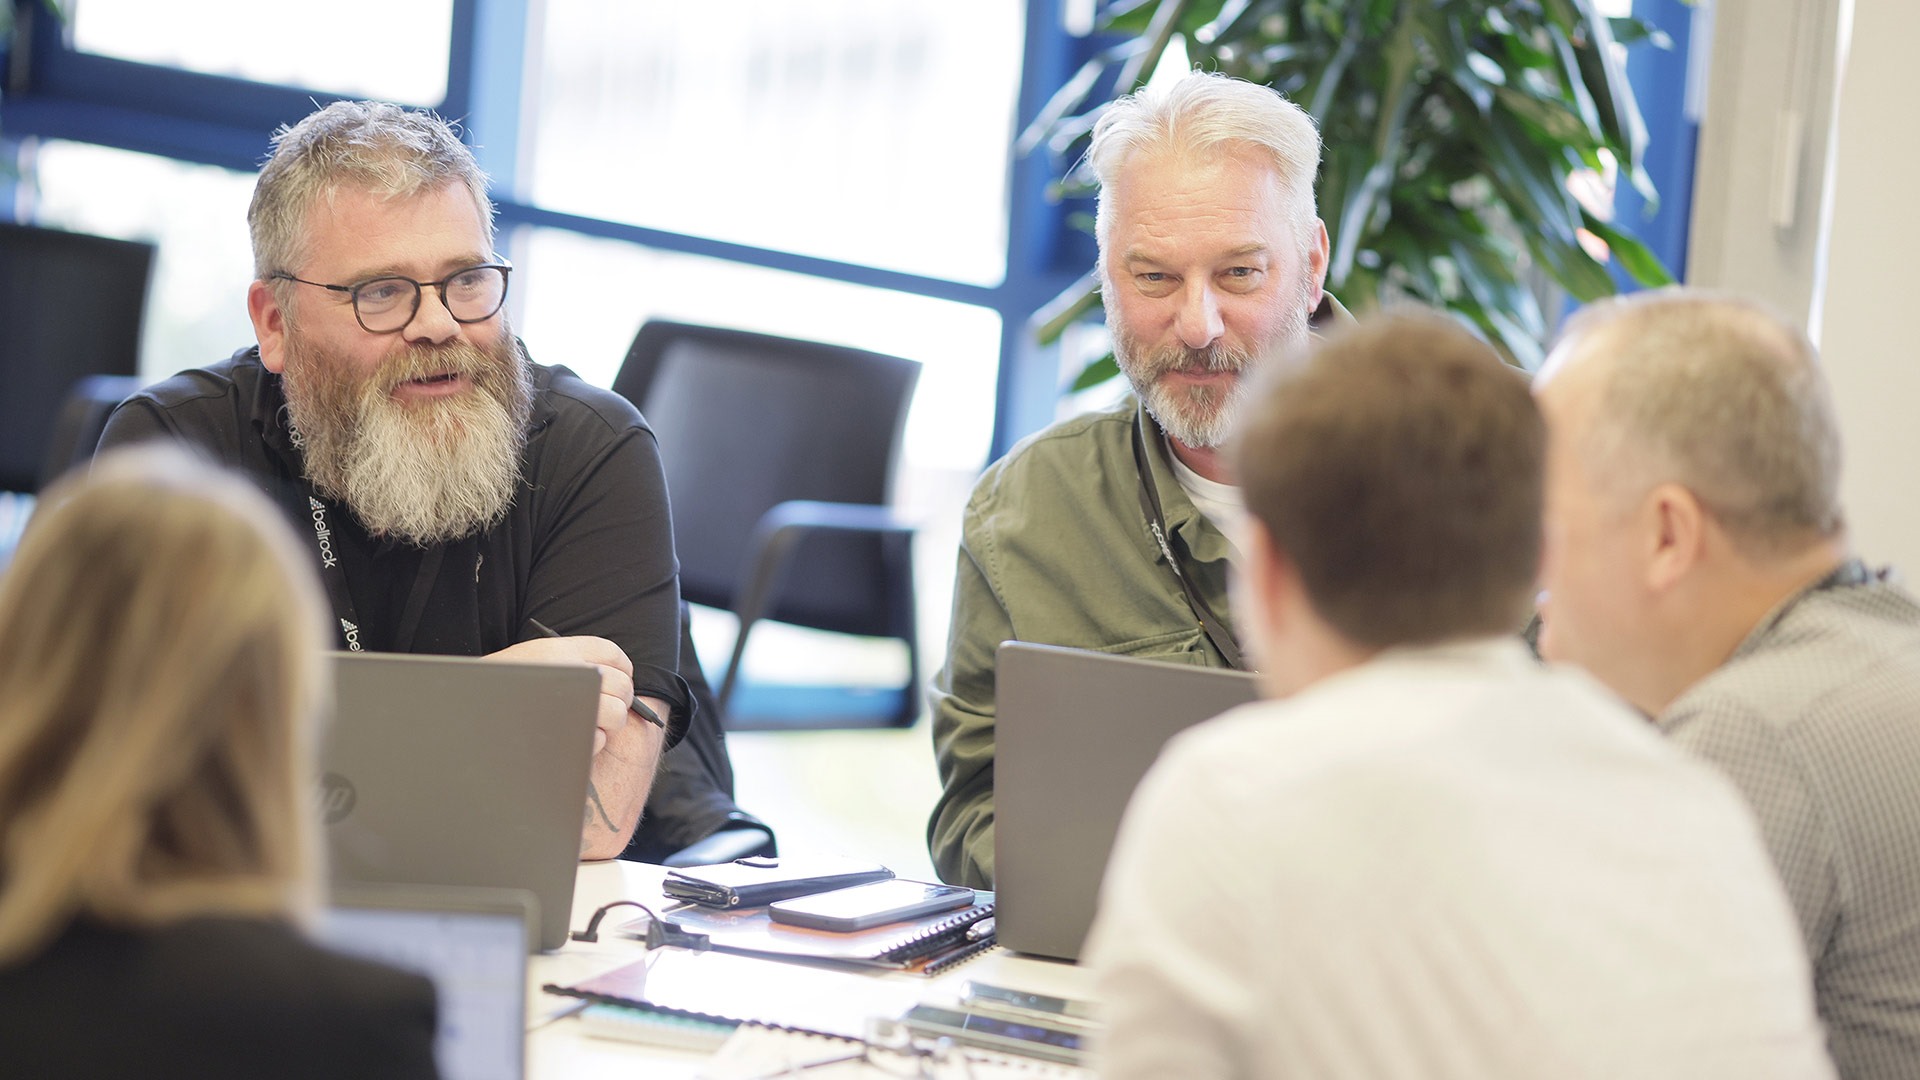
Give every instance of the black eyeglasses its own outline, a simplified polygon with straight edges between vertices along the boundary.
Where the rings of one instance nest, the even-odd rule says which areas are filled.
[[[423,288],[433,287],[454,321],[464,324],[483,321],[495,315],[505,302],[511,265],[503,261],[465,268],[435,282],[421,282],[402,276],[379,277],[351,285],[329,284],[302,279],[281,271],[269,275],[270,279],[286,280],[348,295],[360,326],[372,333],[394,333],[406,327],[418,313]]]

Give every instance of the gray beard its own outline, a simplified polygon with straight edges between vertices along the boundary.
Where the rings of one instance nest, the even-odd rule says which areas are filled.
[[[411,350],[384,363],[377,375],[353,382],[346,366],[290,344],[284,379],[288,409],[309,482],[325,496],[345,504],[375,537],[399,539],[424,548],[480,533],[503,520],[518,489],[532,394],[527,365],[503,328],[504,349],[483,351],[466,345]],[[473,390],[455,397],[404,404],[391,395],[393,385],[448,362],[473,377]]]
[[[1109,313],[1108,324],[1116,361],[1147,411],[1171,438],[1192,449],[1210,449],[1224,446],[1233,435],[1239,417],[1254,390],[1253,371],[1261,365],[1305,345],[1309,338],[1308,313],[1305,309],[1305,282],[1288,305],[1291,313],[1269,341],[1259,343],[1252,353],[1217,343],[1198,350],[1177,346],[1148,349]],[[1208,386],[1175,387],[1164,376],[1176,369],[1236,372],[1230,387]]]

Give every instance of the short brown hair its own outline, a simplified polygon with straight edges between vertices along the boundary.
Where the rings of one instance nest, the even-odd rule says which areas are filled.
[[[1279,365],[1249,406],[1234,456],[1247,507],[1297,569],[1312,607],[1332,628],[1358,646],[1377,648],[1518,631],[1528,608],[1540,558],[1545,429],[1524,377],[1464,328],[1435,314],[1396,314],[1376,318],[1318,343],[1297,363]]]

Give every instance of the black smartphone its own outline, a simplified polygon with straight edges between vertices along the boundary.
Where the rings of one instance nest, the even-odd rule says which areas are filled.
[[[901,1023],[916,1034],[931,1038],[946,1037],[962,1044],[1069,1064],[1078,1064],[1084,1059],[1084,1034],[1011,1019],[919,1004],[901,1017]]]
[[[894,879],[779,901],[768,906],[773,921],[810,928],[837,931],[860,930],[969,905],[974,901],[974,890],[963,887]]]

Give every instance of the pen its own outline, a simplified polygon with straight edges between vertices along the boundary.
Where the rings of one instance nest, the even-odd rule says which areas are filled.
[[[631,701],[631,708],[644,719],[665,731],[666,725],[662,718],[636,694]],[[537,620],[530,618],[526,622],[543,637],[561,637],[559,633]]]

